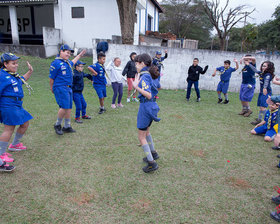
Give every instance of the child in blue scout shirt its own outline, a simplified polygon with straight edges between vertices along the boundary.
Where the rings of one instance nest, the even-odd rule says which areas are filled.
[[[238,63],[238,62],[235,58],[234,61],[236,63],[236,67],[234,68],[230,67],[231,62],[228,60],[224,61],[224,66],[219,67],[215,69],[214,73],[212,74],[213,78],[218,70],[221,73],[220,76],[220,81],[217,87],[218,99],[218,103],[222,103],[222,100],[221,93],[223,93],[225,97],[225,99],[223,103],[225,104],[229,103],[228,96],[228,92],[229,84],[232,72],[236,71],[239,68]]]
[[[265,114],[268,105],[266,101],[272,94],[271,82],[275,75],[274,74],[275,69],[273,63],[269,61],[266,61],[261,64],[261,70],[259,71],[252,65],[251,65],[248,61],[244,63],[249,66],[254,72],[259,74],[260,84],[260,92],[258,98],[257,106],[260,107],[259,114],[258,118],[254,121],[250,123],[254,125],[255,125],[261,122]]]
[[[84,66],[87,63],[84,63],[78,60],[76,64],[74,65],[75,69],[74,68],[73,83],[72,87],[73,95],[73,100],[75,104],[76,107],[75,122],[79,123],[83,123],[80,118],[81,113],[82,111],[82,119],[91,119],[91,117],[87,115],[86,114],[87,103],[86,102],[83,95],[84,84],[84,80],[83,80],[85,77],[92,81],[92,77],[90,74],[86,74],[83,72]]]
[[[135,60],[137,71],[141,74],[137,74],[133,83],[133,86],[139,93],[140,104],[137,119],[138,137],[141,145],[146,155],[146,156],[143,160],[149,164],[143,168],[143,171],[147,173],[158,169],[158,164],[154,161],[159,158],[158,154],[155,150],[151,134],[150,135],[149,128],[153,121],[160,122],[160,118],[156,117],[159,110],[155,97],[158,92],[157,88],[154,84],[153,80],[157,79],[159,75],[158,67],[154,66],[150,67],[152,62],[151,57],[147,54],[142,54],[137,56],[136,56]]]
[[[25,75],[21,76],[17,73],[18,65],[18,61],[19,57],[11,53],[5,53],[1,55],[0,72],[0,122],[4,124],[4,129],[0,137],[0,171],[12,171],[15,167],[7,163],[14,162],[13,158],[9,158],[10,154],[6,153],[6,149],[10,140],[15,129],[16,125],[19,125],[12,143],[9,147],[9,151],[17,151],[26,150],[26,147],[19,141],[23,136],[27,130],[29,125],[29,120],[34,118],[22,107],[24,94],[22,86],[24,83],[29,90],[31,88],[26,81],[29,79],[33,71],[32,66],[27,62],[28,67],[28,71]]]
[[[272,141],[278,132],[277,118],[279,105],[280,104],[272,103],[270,104],[269,105],[269,110],[267,110],[263,121],[256,125],[254,129],[252,131],[251,129],[251,134],[257,135],[260,134],[265,134],[264,140],[267,141]]]
[[[106,61],[106,56],[104,53],[100,52],[97,56],[98,62],[94,64],[89,66],[88,69],[92,72],[93,76],[93,86],[99,98],[100,107],[99,114],[103,114],[106,110],[104,107],[104,101],[105,97],[107,97],[106,91],[106,87],[107,81],[105,75],[106,75],[106,71],[104,67],[105,59]]]
[[[243,69],[242,70],[242,83],[241,85],[239,97],[241,102],[242,107],[242,111],[238,114],[241,115],[243,115],[245,117],[249,117],[253,112],[250,108],[249,103],[251,102],[254,95],[255,84],[256,82],[255,77],[255,73],[246,63]],[[240,63],[242,64],[242,60],[244,63],[247,62],[251,64],[251,65],[255,67],[256,65],[256,59],[250,55],[247,55],[241,59]]]
[[[161,51],[157,51],[156,54],[155,58],[153,58],[152,64],[158,67],[159,72],[160,74],[157,79],[154,80],[154,82],[157,88],[159,89],[161,88],[160,79],[162,74],[161,73],[161,67],[163,67],[163,66],[162,62],[168,57],[167,50],[165,50],[165,56],[163,57],[160,56],[162,55]],[[155,98],[158,98],[158,96],[155,96]]]
[[[50,88],[52,93],[54,93],[56,101],[59,107],[58,115],[57,120],[54,126],[55,132],[59,135],[63,135],[63,132],[69,133],[76,132],[71,126],[70,122],[71,118],[71,113],[73,97],[72,90],[73,75],[72,68],[75,63],[84,55],[86,51],[84,50],[71,61],[69,59],[71,55],[74,51],[66,44],[60,47],[60,51],[58,57],[51,63],[50,68],[50,76],[49,74],[50,82]],[[62,129],[61,124],[64,117],[64,126]]]

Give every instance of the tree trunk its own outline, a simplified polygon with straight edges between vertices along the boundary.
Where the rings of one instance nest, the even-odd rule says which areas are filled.
[[[136,8],[137,0],[117,0],[117,2],[119,13],[121,27],[122,43],[125,44],[133,44],[134,40],[134,28],[136,17]]]
[[[219,37],[220,41],[220,50],[223,51],[224,51],[225,47],[225,38],[221,37]]]

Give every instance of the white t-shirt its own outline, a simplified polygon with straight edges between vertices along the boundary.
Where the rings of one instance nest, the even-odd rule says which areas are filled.
[[[124,77],[122,75],[122,69],[119,65],[119,67],[115,66],[113,61],[111,61],[106,67],[106,71],[108,72],[108,76],[109,76],[111,82],[115,82],[122,83],[122,79],[124,79]]]

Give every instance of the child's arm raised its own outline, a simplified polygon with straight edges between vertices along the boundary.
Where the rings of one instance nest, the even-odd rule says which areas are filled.
[[[238,62],[237,59],[232,60],[236,63],[235,71],[236,70],[240,69],[239,68]]]
[[[79,59],[83,56],[85,56],[83,55],[87,52],[86,51],[85,49],[81,51],[72,61],[74,65],[76,64]]]
[[[26,82],[28,80],[33,72],[33,68],[29,62],[27,60],[28,72],[23,75],[23,76]]]

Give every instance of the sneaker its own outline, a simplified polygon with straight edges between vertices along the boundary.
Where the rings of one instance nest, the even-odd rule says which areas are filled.
[[[223,100],[220,98],[218,98],[218,102],[216,103],[220,104]]]
[[[8,150],[11,151],[20,151],[25,150],[28,148],[21,143],[16,144],[18,145],[14,145],[10,144]]]
[[[253,111],[249,109],[250,110],[247,110],[245,114],[242,116],[246,117],[249,117],[253,112]]]
[[[272,149],[275,150],[280,150],[280,146],[273,146]]]
[[[278,205],[280,204],[280,195],[276,196],[278,197],[272,197],[272,202],[273,202]]]
[[[62,130],[64,132],[68,133],[72,133],[76,132],[71,126],[67,128],[63,127]]]
[[[61,125],[54,125],[54,128],[57,135],[63,135],[63,131],[62,130]]]
[[[14,162],[14,159],[10,157],[9,157],[6,155],[1,155],[0,158],[1,160],[8,163],[13,162]]]
[[[6,163],[5,161],[0,167],[0,172],[10,172],[14,170],[15,168],[15,167],[11,165]]]
[[[83,123],[83,121],[80,121],[82,120],[78,117],[79,118],[75,118],[75,122],[78,123]]]
[[[237,114],[239,115],[243,115],[248,111],[244,109],[241,109],[243,110],[239,113]]]
[[[229,102],[229,100],[224,100],[223,104],[228,104]]]
[[[81,119],[91,119],[91,117],[87,115],[85,115],[81,117],[83,118]]]
[[[159,159],[159,156],[157,152],[153,152],[155,153],[152,153],[153,159],[155,160]],[[143,161],[148,163],[147,157],[145,157],[144,156]]]
[[[159,97],[157,95],[153,98],[158,99],[159,99]]]
[[[98,113],[98,114],[102,114],[106,111],[103,109],[101,107]]]
[[[275,220],[276,221],[280,222],[280,213],[279,215],[280,211],[280,205],[276,207],[276,210],[278,210],[270,213],[271,218]]]
[[[132,101],[137,102],[139,102],[138,98],[137,100],[136,97],[133,97]]]
[[[143,166],[143,170],[146,174],[147,173],[154,171],[158,169],[158,166],[156,162],[155,161],[153,162],[148,162],[148,165],[144,167]]]
[[[12,155],[12,154],[6,152],[1,155],[7,155],[9,157],[13,156]]]
[[[257,125],[258,124],[263,120],[259,119],[254,120],[256,121],[251,122],[252,125]]]
[[[116,105],[115,104],[111,104],[111,108],[116,109]]]
[[[188,98],[186,98],[186,99],[188,103],[190,99]]]
[[[121,103],[116,106],[122,108],[124,107]]]
[[[199,98],[197,98],[197,102],[200,102],[202,100]]]
[[[130,101],[130,98],[127,98],[127,103],[131,102]]]

